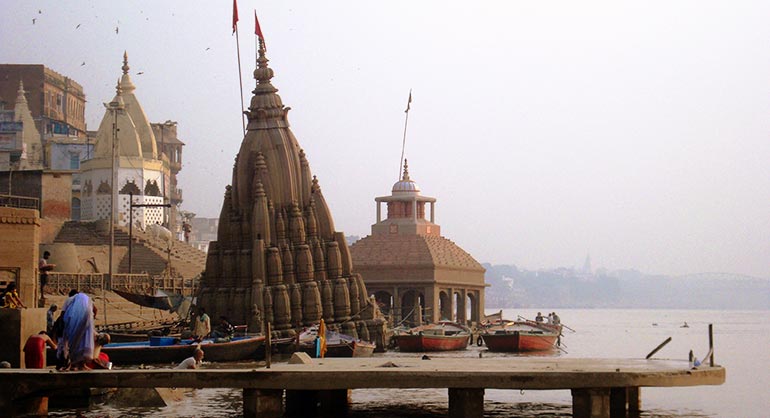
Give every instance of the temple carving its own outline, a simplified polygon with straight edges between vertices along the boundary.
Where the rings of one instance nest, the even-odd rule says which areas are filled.
[[[270,323],[275,336],[294,336],[297,328],[316,324],[323,318],[329,328],[384,345],[385,320],[369,297],[361,276],[353,272],[352,260],[342,232],[335,231],[334,223],[317,178],[312,175],[307,157],[289,127],[288,112],[271,81],[274,73],[268,66],[264,45],[260,42],[255,74],[256,84],[248,111],[247,131],[235,160],[231,184],[226,187],[219,223],[217,240],[210,243],[207,260],[198,303],[214,318],[224,314],[233,321],[248,324],[250,331],[263,331],[266,323]]]

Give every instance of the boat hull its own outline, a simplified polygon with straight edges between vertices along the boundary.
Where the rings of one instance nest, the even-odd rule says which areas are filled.
[[[394,336],[396,345],[400,351],[407,352],[449,351],[463,350],[467,347],[470,335],[468,334],[462,334],[446,336],[436,335],[421,335],[398,335]]]
[[[251,360],[256,360],[264,356],[264,336],[238,338],[231,341],[218,343],[214,342],[197,344],[179,344],[164,346],[151,346],[147,343],[137,343],[109,344],[101,349],[110,357],[110,361],[117,365],[177,363],[193,355],[194,350],[199,347],[204,351],[204,360],[211,362],[221,362]]]
[[[518,352],[545,351],[555,349],[561,334],[561,325],[555,325],[543,324],[530,321],[525,321],[521,322],[513,322],[512,327],[492,330],[481,335],[484,342],[490,351],[507,352]]]

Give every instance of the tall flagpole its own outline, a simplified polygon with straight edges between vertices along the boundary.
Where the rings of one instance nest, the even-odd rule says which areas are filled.
[[[405,143],[407,131],[408,118],[408,114],[412,100],[412,92],[410,88],[409,98],[405,112],[405,122],[403,136],[402,147],[402,151],[400,161],[400,166],[397,178],[401,180],[401,176],[403,169],[404,156],[405,148]]]
[[[242,72],[240,55],[239,38],[237,29],[238,15],[237,4],[236,0],[233,0],[233,32],[236,36],[237,52],[238,65],[239,77],[240,93],[241,109],[241,114],[243,134],[245,137],[246,133],[245,116],[244,111],[245,109],[243,95]]]

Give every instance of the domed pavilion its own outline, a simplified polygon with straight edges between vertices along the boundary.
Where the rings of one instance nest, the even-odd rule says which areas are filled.
[[[362,275],[368,290],[374,295],[382,312],[392,317],[395,325],[403,323],[412,325],[443,320],[453,320],[464,323],[479,322],[484,312],[484,268],[468,253],[451,241],[440,235],[440,226],[435,223],[435,198],[423,196],[417,183],[410,178],[406,161],[402,178],[393,185],[391,196],[376,197],[377,221],[372,227],[372,234],[354,243],[350,248],[356,271]],[[386,203],[387,219],[381,219],[381,204]],[[430,220],[426,220],[426,205],[430,206]]]

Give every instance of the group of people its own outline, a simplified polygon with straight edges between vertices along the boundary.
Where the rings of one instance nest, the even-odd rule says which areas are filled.
[[[25,344],[24,350],[25,356],[25,368],[44,368],[46,358],[46,348],[50,347],[56,350],[56,370],[88,370],[98,368],[110,368],[109,356],[105,353],[101,352],[101,348],[111,341],[109,334],[96,333],[94,325],[96,310],[90,297],[72,288],[68,298],[63,305],[58,318],[54,321],[54,316],[59,307],[55,304],[51,305],[46,314],[46,330],[29,337]]]
[[[560,317],[554,312],[549,313],[546,318],[543,316],[541,312],[538,312],[536,316],[535,321],[541,323],[545,322],[548,324],[555,325],[559,325],[560,323]]]
[[[220,321],[216,328],[212,331],[210,318],[206,313],[205,308],[199,307],[197,310],[197,316],[193,318],[192,331],[193,338],[197,340],[201,340],[208,337],[216,339],[221,338],[227,339],[233,337],[235,333],[235,328],[225,316],[220,316]]]

